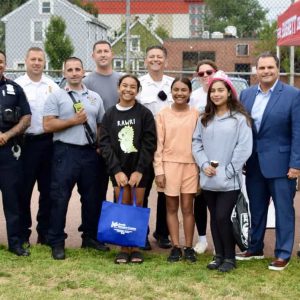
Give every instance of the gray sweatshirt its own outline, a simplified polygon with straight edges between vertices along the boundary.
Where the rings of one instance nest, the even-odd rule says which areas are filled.
[[[218,191],[227,191],[240,189],[237,176],[238,175],[242,183],[242,170],[243,166],[252,152],[252,130],[247,123],[245,116],[239,113],[233,113],[231,117],[229,112],[220,117],[216,116],[208,123],[207,127],[204,127],[201,122],[201,116],[199,119],[193,135],[192,147],[193,155],[200,169],[200,185],[203,190]],[[218,161],[217,174],[211,177],[206,176],[203,171],[209,164],[211,160]]]

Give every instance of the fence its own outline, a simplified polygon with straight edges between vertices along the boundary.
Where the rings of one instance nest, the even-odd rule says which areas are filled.
[[[277,1],[269,0],[241,0],[231,1],[175,0],[171,1],[151,0],[117,0],[85,1],[97,8],[98,12],[95,17],[84,10],[66,0],[30,0],[1,19],[5,24],[5,44],[7,59],[8,77],[14,78],[20,71],[24,70],[24,59],[26,51],[29,47],[36,46],[44,48],[47,29],[52,15],[60,16],[64,21],[66,28],[65,34],[69,36],[74,50],[72,54],[81,58],[87,70],[94,70],[94,63],[91,56],[93,43],[100,39],[106,39],[110,41],[115,55],[114,62],[114,69],[118,71],[128,70],[134,73],[141,74],[145,72],[144,63],[145,49],[149,46],[155,44],[163,44],[168,51],[168,73],[172,75],[184,73],[193,76],[198,61],[202,59],[211,59],[215,61],[219,68],[235,76],[244,78],[249,82],[254,81],[253,70],[256,55],[262,51],[269,50],[276,51],[276,24],[277,16],[287,9],[292,1],[288,0]],[[289,55],[288,48],[282,47],[281,52],[281,72],[289,73]],[[296,49],[295,60],[295,71],[300,73],[300,54]],[[58,39],[52,41],[58,51],[63,51],[63,41]],[[47,68],[53,77],[61,75],[52,71],[51,65],[47,64]],[[288,74],[284,74],[284,79],[288,81]],[[297,85],[299,75],[295,77]],[[57,37],[62,30],[57,30]]]

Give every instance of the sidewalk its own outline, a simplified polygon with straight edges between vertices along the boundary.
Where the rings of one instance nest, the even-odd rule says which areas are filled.
[[[67,218],[66,233],[68,234],[68,238],[66,241],[66,247],[73,248],[81,247],[81,242],[80,233],[78,232],[78,228],[81,222],[81,217],[80,198],[75,187],[70,201]],[[155,225],[156,195],[155,187],[153,187],[150,196],[149,204],[151,209],[150,226],[150,233],[149,237],[153,250],[157,252],[164,252],[168,253],[169,250],[163,250],[157,247],[157,245],[152,235]],[[295,201],[296,221],[296,234],[293,254],[294,256],[299,249],[300,237],[300,191],[296,193]],[[266,230],[265,243],[265,256],[273,257],[273,250],[275,242],[275,230],[271,229]],[[31,243],[36,244],[37,235],[35,230],[36,224],[36,215],[38,203],[38,197],[37,186],[35,188],[32,199],[33,232],[31,236]],[[4,244],[7,245],[6,231],[6,227],[3,213],[2,202],[1,200],[0,205],[0,244]],[[209,247],[208,251],[212,253],[213,248],[209,225],[207,231]],[[108,200],[112,200],[112,188],[110,185],[108,193]],[[182,227],[181,230],[181,239],[182,245],[184,244]],[[194,244],[196,241],[196,232],[195,234]],[[0,199],[2,199],[0,193]]]

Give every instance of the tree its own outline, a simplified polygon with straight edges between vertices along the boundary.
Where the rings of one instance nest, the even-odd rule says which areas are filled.
[[[0,1],[0,18],[1,18],[12,11],[16,8],[25,3],[28,0],[9,0],[5,1]],[[4,50],[5,46],[5,28],[4,23],[0,22],[0,49],[3,50]]]
[[[277,21],[275,21],[271,23],[266,22],[263,26],[258,35],[259,40],[255,47],[255,52],[257,56],[258,54],[266,51],[270,51],[274,52],[276,51],[277,35],[276,30],[277,32]]]
[[[276,53],[277,38],[277,21],[270,23],[265,23],[263,27],[259,33],[259,40],[255,47],[255,54],[258,55],[263,52],[268,51],[272,51],[270,52]],[[290,72],[290,68],[289,47],[285,46],[280,46],[280,72]],[[300,47],[295,47],[295,72],[300,72]]]
[[[164,27],[160,25],[161,26],[159,26],[155,29],[155,33],[163,40],[167,39],[168,37],[169,39],[169,33]]]
[[[46,30],[45,50],[49,58],[49,63],[52,69],[58,70],[62,68],[63,62],[64,60],[73,54],[74,50],[71,40],[69,36],[65,34],[66,26],[65,22],[62,17],[58,16],[52,16],[49,25]]]
[[[69,0],[69,2],[78,6],[96,17],[98,16],[98,10],[92,2],[83,3],[83,1],[81,0]]]
[[[225,27],[232,25],[237,27],[238,37],[244,37],[255,36],[257,32],[261,27],[263,23],[266,19],[267,10],[263,9],[257,0],[228,0],[224,1],[214,0],[205,0],[206,8],[204,21],[205,23],[205,29],[211,32],[216,31],[224,32]]]

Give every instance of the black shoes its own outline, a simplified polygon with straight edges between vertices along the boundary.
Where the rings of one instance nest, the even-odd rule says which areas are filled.
[[[153,237],[157,240],[158,244],[159,247],[163,249],[170,249],[172,246],[170,241],[168,237],[169,236],[164,236],[158,235],[155,231],[153,234]]]
[[[171,250],[169,257],[167,259],[168,262],[177,262],[181,260],[182,258],[182,252],[181,248],[174,246]]]
[[[144,247],[140,247],[141,250],[148,251],[152,250],[151,244],[150,243],[148,238],[147,236],[145,246]]]
[[[224,259],[223,263],[219,266],[218,271],[221,272],[226,273],[224,272],[229,272],[236,268],[236,264],[235,259]]]
[[[55,246],[53,247],[52,248],[52,255],[53,259],[58,260],[64,260],[65,258],[65,251],[64,246]]]
[[[45,245],[49,245],[48,244],[47,238],[43,235],[38,235],[37,242],[37,244]]]
[[[24,247],[18,246],[20,247],[10,248],[9,251],[18,256],[28,256],[30,255],[30,251],[27,249],[22,248]]]
[[[91,248],[99,251],[103,251],[105,252],[110,250],[110,248],[103,243],[91,238],[85,238],[82,240],[82,244],[81,248]]]
[[[223,262],[223,258],[220,256],[214,256],[212,261],[207,265],[207,268],[211,270],[216,270],[221,266]]]
[[[194,249],[191,247],[184,247],[184,258],[185,260],[190,262],[193,263],[197,261],[196,255]]]

